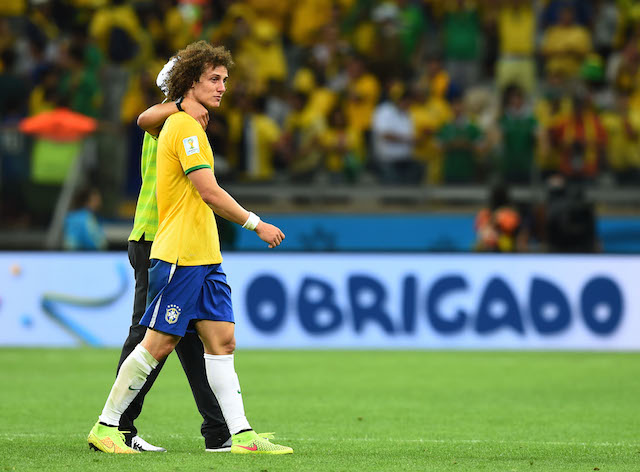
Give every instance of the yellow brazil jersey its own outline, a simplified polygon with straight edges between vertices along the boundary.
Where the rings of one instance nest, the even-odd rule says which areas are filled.
[[[213,153],[204,130],[191,116],[184,112],[172,114],[166,121],[158,138],[157,165],[157,195],[159,226],[152,248],[150,258],[157,259],[183,266],[218,264],[222,261],[216,224],[213,212],[203,200],[198,192],[187,176],[192,171],[204,168],[213,169]]]

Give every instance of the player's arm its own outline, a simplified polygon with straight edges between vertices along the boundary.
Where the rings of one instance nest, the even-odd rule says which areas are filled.
[[[142,129],[154,136],[158,135],[164,123],[169,116],[180,111],[175,101],[157,104],[149,108],[139,115],[137,121],[137,125]],[[181,103],[182,109],[194,118],[201,125],[203,129],[206,129],[209,121],[209,112],[203,105],[192,99],[184,98]]]
[[[187,176],[191,181],[205,203],[218,215],[230,221],[244,226],[248,221],[250,213],[246,210],[230,195],[222,188],[218,184],[213,171],[209,168],[201,168],[188,173]],[[262,221],[260,221],[255,228],[256,234],[265,242],[269,244],[269,248],[273,248],[279,245],[285,237],[282,231],[275,226]]]

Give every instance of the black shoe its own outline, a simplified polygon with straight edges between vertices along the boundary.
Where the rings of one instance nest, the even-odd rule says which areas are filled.
[[[225,442],[221,443],[218,441],[214,442],[213,440],[205,440],[205,452],[228,452],[231,450],[232,440],[230,436]]]

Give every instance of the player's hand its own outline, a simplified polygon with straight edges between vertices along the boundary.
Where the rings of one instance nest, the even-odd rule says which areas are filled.
[[[206,130],[209,120],[209,112],[206,107],[194,100],[189,98],[185,97],[181,103],[183,110],[191,116]]]
[[[273,248],[281,244],[285,237],[284,233],[280,229],[275,226],[262,221],[260,221],[257,226],[255,230],[256,234],[265,242],[269,244],[268,248]]]

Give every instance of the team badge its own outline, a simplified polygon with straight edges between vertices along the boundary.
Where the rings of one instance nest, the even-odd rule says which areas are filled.
[[[176,323],[181,312],[181,310],[179,306],[171,304],[167,308],[165,315],[165,319],[167,323],[172,324]]]

